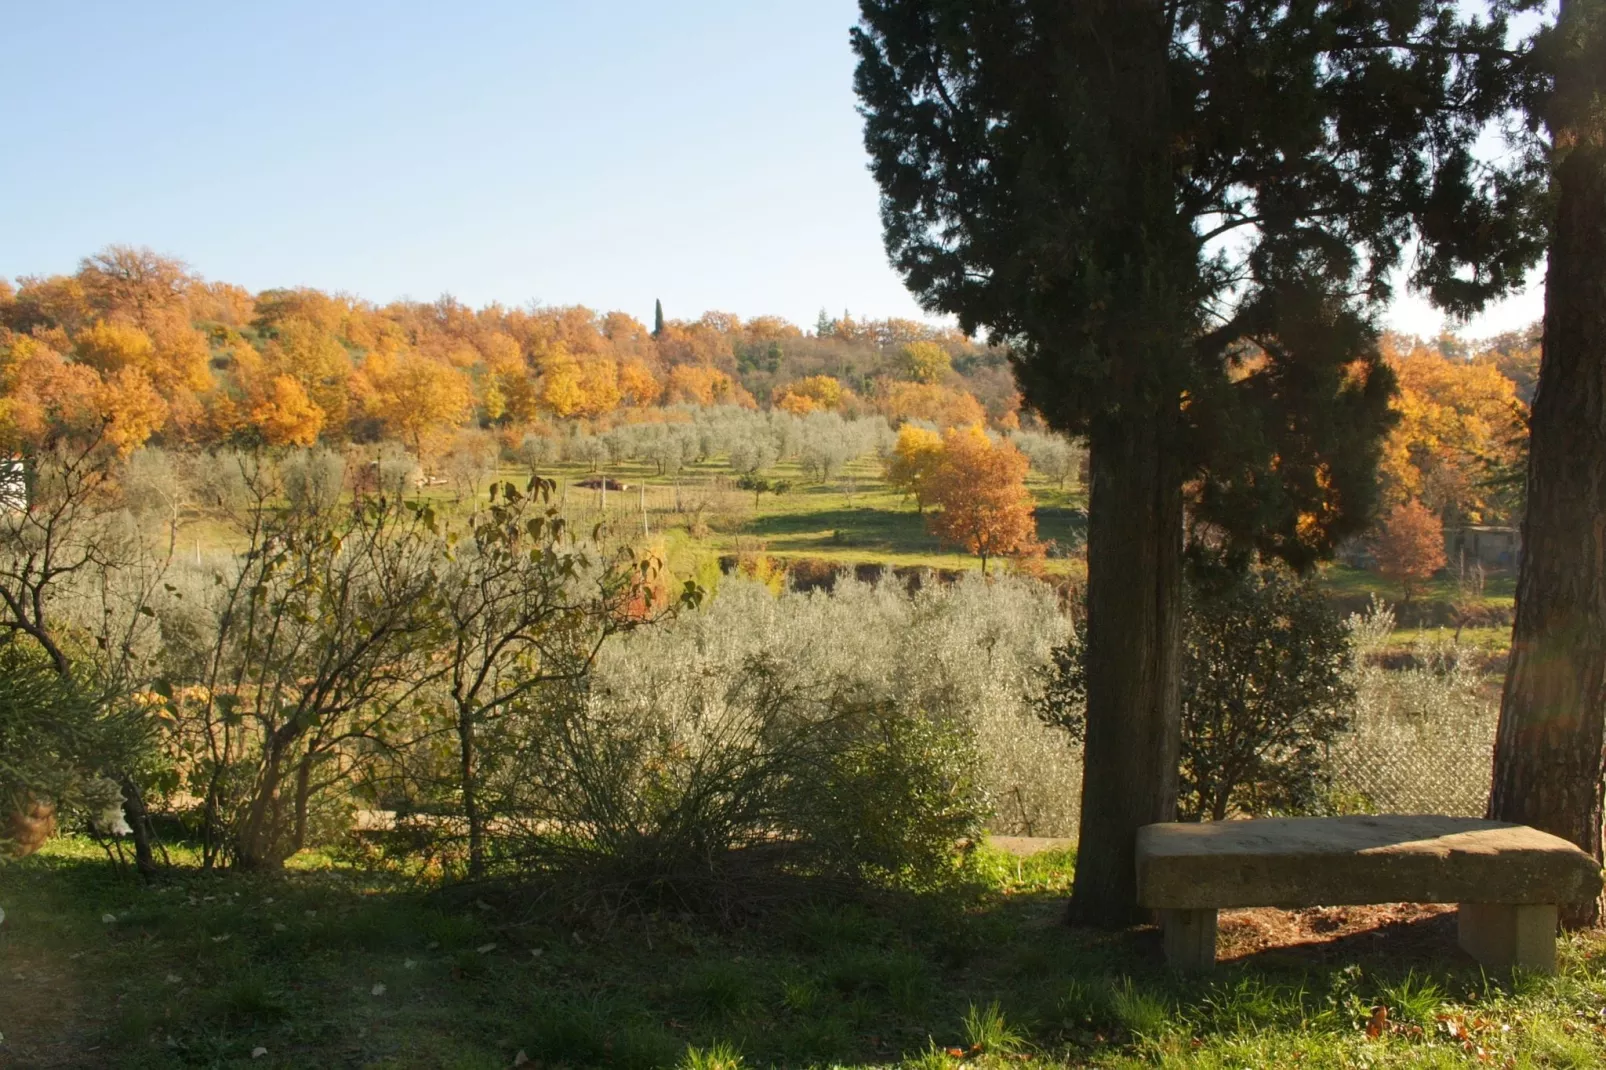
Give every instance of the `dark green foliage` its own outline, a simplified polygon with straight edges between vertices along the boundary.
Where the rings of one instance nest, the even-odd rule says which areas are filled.
[[[1134,400],[1187,396],[1181,440],[1169,444],[1203,483],[1195,511],[1245,544],[1303,565],[1367,520],[1377,440],[1387,427],[1391,381],[1379,358],[1367,312],[1390,296],[1389,278],[1414,233],[1422,241],[1408,280],[1450,309],[1467,313],[1517,286],[1542,249],[1542,174],[1532,153],[1514,152],[1496,169],[1473,160],[1474,141],[1526,86],[1504,60],[1505,23],[1469,21],[1450,0],[1287,3],[1047,4],[1031,0],[863,0],[857,79],[890,256],[922,303],[1011,345],[1025,398],[1057,429],[1079,435],[1130,416]]]
[[[91,781],[133,753],[138,735],[125,720],[107,714],[72,678],[59,675],[50,659],[27,639],[0,640],[0,820],[29,801],[80,805]],[[110,800],[97,797],[92,804],[98,807]],[[0,822],[0,839],[5,827]]]
[[[1221,820],[1234,811],[1253,814],[1314,812],[1321,807],[1330,784],[1326,748],[1349,726],[1348,710],[1356,694],[1348,678],[1351,661],[1349,633],[1318,587],[1279,568],[1265,567],[1242,576],[1221,578],[1213,588],[1195,584],[1188,604],[1183,685],[1183,756],[1179,812],[1184,818]]]
[[[652,334],[655,338],[661,336],[665,327],[665,323],[662,303],[661,299],[655,301],[654,325]]]
[[[1222,819],[1234,813],[1266,815],[1320,811],[1331,783],[1326,749],[1349,725],[1349,708],[1356,694],[1349,677],[1352,656],[1348,631],[1316,584],[1274,564],[1239,573],[1218,568],[1190,582],[1185,612],[1181,768],[1178,814],[1185,819]],[[1045,672],[1038,708],[1044,719],[1081,735],[1085,732],[1085,676],[1082,645],[1074,640],[1053,651],[1053,667]]]

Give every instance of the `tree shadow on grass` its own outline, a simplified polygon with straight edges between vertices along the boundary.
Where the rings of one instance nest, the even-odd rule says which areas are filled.
[[[247,1060],[256,1046],[302,1065],[388,1060],[397,1065],[511,1065],[519,1052],[547,1064],[658,1067],[723,1044],[753,1065],[885,1064],[958,1049],[1022,1047],[1068,1065],[1189,1051],[1192,1045],[1244,1045],[1267,1065],[1363,1034],[1374,1005],[1390,1006],[1392,1023],[1429,1032],[1447,999],[1474,1005],[1529,982],[1484,977],[1455,947],[1452,917],[1433,911],[1230,912],[1223,916],[1223,964],[1207,975],[1180,976],[1167,970],[1152,926],[1111,933],[1069,928],[1062,922],[1066,875],[1049,862],[1006,863],[1020,879],[996,879],[987,892],[849,894],[801,882],[793,895],[743,915],[705,915],[684,907],[575,914],[539,897],[538,888],[457,886],[449,896],[390,885],[357,871],[264,878],[180,871],[154,887],[115,877],[104,860],[51,856],[0,870],[0,901],[7,909],[0,994],[7,1057],[22,1065],[128,1065]],[[17,962],[40,997],[24,1003],[8,985]]]

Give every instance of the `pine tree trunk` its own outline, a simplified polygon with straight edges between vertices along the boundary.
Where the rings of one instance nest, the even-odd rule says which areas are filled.
[[[1557,210],[1548,263],[1542,360],[1532,413],[1526,511],[1512,648],[1500,714],[1489,816],[1531,825],[1574,842],[1598,860],[1603,858],[1603,731],[1606,727],[1606,130],[1600,115],[1590,115],[1581,81],[1599,80],[1602,47],[1598,39],[1560,67],[1551,130],[1560,160],[1555,175]],[[1562,7],[1562,23],[1578,23],[1590,7],[1597,34],[1606,15],[1602,0],[1571,0]],[[1564,907],[1562,920],[1570,925],[1595,925],[1602,919],[1602,904],[1595,902]]]
[[[1088,546],[1087,719],[1078,855],[1069,915],[1072,922],[1115,928],[1143,920],[1136,901],[1135,834],[1144,824],[1175,819],[1180,741],[1180,696],[1183,533],[1181,479],[1165,433],[1175,414],[1138,412],[1093,437]]]

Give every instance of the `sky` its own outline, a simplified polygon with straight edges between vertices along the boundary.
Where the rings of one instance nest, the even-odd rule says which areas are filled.
[[[472,305],[581,304],[650,319],[657,298],[670,318],[693,318],[711,308],[743,315],[777,314],[809,327],[819,313],[925,318],[887,262],[851,84],[855,0],[709,0],[673,5],[632,0],[424,3],[413,0],[238,3],[0,2],[9,147],[0,160],[0,276],[72,272],[80,258],[111,243],[142,245],[182,259],[201,275],[258,289],[307,285],[383,302],[451,295]],[[1542,288],[1531,290],[1463,326],[1471,337],[1516,328],[1538,317]],[[1402,299],[1389,311],[1388,325],[1414,334],[1436,335],[1443,321],[1423,300]]]

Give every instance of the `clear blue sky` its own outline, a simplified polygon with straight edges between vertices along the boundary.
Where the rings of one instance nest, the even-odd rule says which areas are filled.
[[[9,147],[0,160],[0,275],[61,273],[109,242],[146,245],[188,261],[200,274],[253,288],[306,284],[382,301],[453,294],[470,304],[579,303],[650,318],[655,297],[673,318],[718,309],[749,316],[772,312],[810,326],[820,308],[874,316],[921,314],[886,262],[851,89],[853,0],[702,0],[689,4],[555,0],[504,2],[70,3],[24,4],[0,3]],[[1514,326],[1536,316],[1538,294],[1470,325],[1472,334]],[[1401,328],[1433,334],[1439,319],[1419,302],[1404,302],[1392,318]]]

